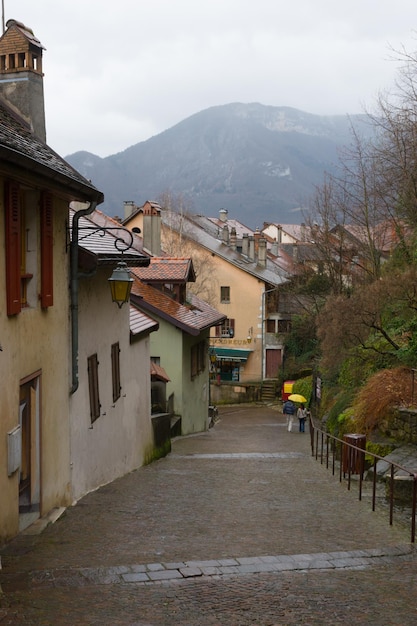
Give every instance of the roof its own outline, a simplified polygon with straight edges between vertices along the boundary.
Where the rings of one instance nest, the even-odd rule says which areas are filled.
[[[2,98],[0,98],[0,167],[4,164],[17,166],[27,171],[28,174],[43,177],[50,183],[52,179],[54,184],[62,186],[66,194],[77,200],[94,201],[100,204],[104,199],[104,195],[44,142],[33,134],[27,124],[11,110]]]
[[[78,243],[83,252],[80,257],[88,269],[93,269],[97,265],[113,265],[117,261],[123,260],[129,266],[140,266],[149,264],[150,258],[141,252],[141,239],[126,229],[118,222],[98,211],[94,211],[91,215],[81,216],[79,220],[79,228]],[[76,211],[71,208],[69,218],[71,227],[73,222],[73,217]],[[72,227],[70,231],[71,237],[73,232]]]
[[[166,373],[163,367],[151,361],[150,366],[150,371],[152,380],[160,380],[164,382],[170,382],[170,379]]]
[[[24,38],[28,40],[30,44],[37,46],[37,47],[45,49],[39,40],[34,34],[32,29],[26,26],[22,23],[14,19],[9,19],[6,23],[6,27],[9,31],[12,27],[13,28],[19,31],[24,37]],[[4,34],[8,33],[6,31]]]
[[[136,273],[142,281],[152,283],[162,282],[165,283],[179,283],[183,284],[189,282],[195,282],[195,274],[191,258],[161,257],[152,257],[149,266],[139,269]]]
[[[226,319],[226,315],[222,314],[208,304],[192,294],[189,295],[190,304],[184,305],[179,303],[157,289],[143,282],[139,278],[137,269],[132,269],[132,275],[135,279],[132,287],[131,296],[131,302],[132,304],[149,313],[154,314],[167,321],[176,327],[191,335],[196,336],[201,332],[213,326],[219,325]]]
[[[181,232],[182,237],[194,241],[219,257],[226,260],[243,271],[266,283],[277,286],[287,281],[285,270],[279,266],[277,261],[272,262],[267,258],[265,267],[259,265],[256,261],[252,260],[231,247],[218,238],[220,236],[215,225],[205,218],[207,223],[209,223],[211,227],[209,231],[202,227],[203,219],[201,216],[194,216],[190,218],[180,214],[168,211],[162,211],[161,215],[163,223],[168,227],[178,232]]]
[[[157,331],[160,325],[153,319],[135,307],[130,304],[130,332],[132,336],[137,336],[142,334]]]

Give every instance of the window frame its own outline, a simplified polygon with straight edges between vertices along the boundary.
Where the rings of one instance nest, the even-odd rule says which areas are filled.
[[[92,425],[100,416],[101,408],[99,393],[99,383],[98,370],[99,362],[97,352],[87,357],[88,375],[89,398],[90,404],[90,416]]]
[[[220,302],[223,304],[230,304],[230,286],[221,286],[220,289]]]
[[[112,386],[113,402],[116,402],[121,396],[121,385],[120,362],[120,350],[119,341],[111,345],[111,357],[112,379]]]

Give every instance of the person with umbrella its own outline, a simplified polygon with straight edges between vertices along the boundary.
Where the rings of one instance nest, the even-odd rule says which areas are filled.
[[[288,432],[291,432],[293,420],[293,417],[296,411],[296,408],[293,402],[288,398],[284,403],[283,406],[283,413],[286,417],[286,420]]]
[[[303,403],[301,403],[297,411],[297,415],[299,422],[299,432],[305,433],[305,422],[307,415],[307,411],[305,408]]]
[[[306,398],[300,394],[291,394],[288,398],[289,401],[299,403],[301,404],[297,410],[297,417],[299,421],[299,432],[305,432],[305,422],[307,415],[307,411],[304,404],[306,402]],[[291,428],[292,426],[292,418],[291,420]],[[290,427],[287,429],[290,431]]]

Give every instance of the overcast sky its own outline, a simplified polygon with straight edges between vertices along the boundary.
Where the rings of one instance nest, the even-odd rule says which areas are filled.
[[[355,114],[373,108],[378,93],[392,87],[399,66],[391,49],[412,52],[417,48],[417,4],[414,0],[193,0],[4,0],[4,20],[17,19],[32,29],[45,48],[43,59],[48,144],[63,156],[83,149],[103,157],[114,154],[163,131],[193,114],[212,106],[236,102],[259,102],[266,105],[294,107],[315,114]]]

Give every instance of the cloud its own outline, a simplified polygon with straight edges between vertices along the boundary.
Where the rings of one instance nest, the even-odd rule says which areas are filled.
[[[372,105],[378,93],[392,84],[398,65],[392,59],[391,48],[413,50],[415,46],[414,34],[410,27],[416,8],[412,0],[380,0],[377,5],[366,0],[351,0],[349,4],[325,0],[286,0],[197,0],[155,0],[151,2],[95,0],[75,0],[65,3],[54,0],[14,0],[11,14],[11,1],[6,0],[6,19],[14,17],[32,28],[45,47],[44,61],[48,143],[61,154],[66,155],[79,150],[87,150],[101,156],[115,153],[164,130],[193,114],[210,106],[238,101],[290,106],[318,114],[357,113]]]

